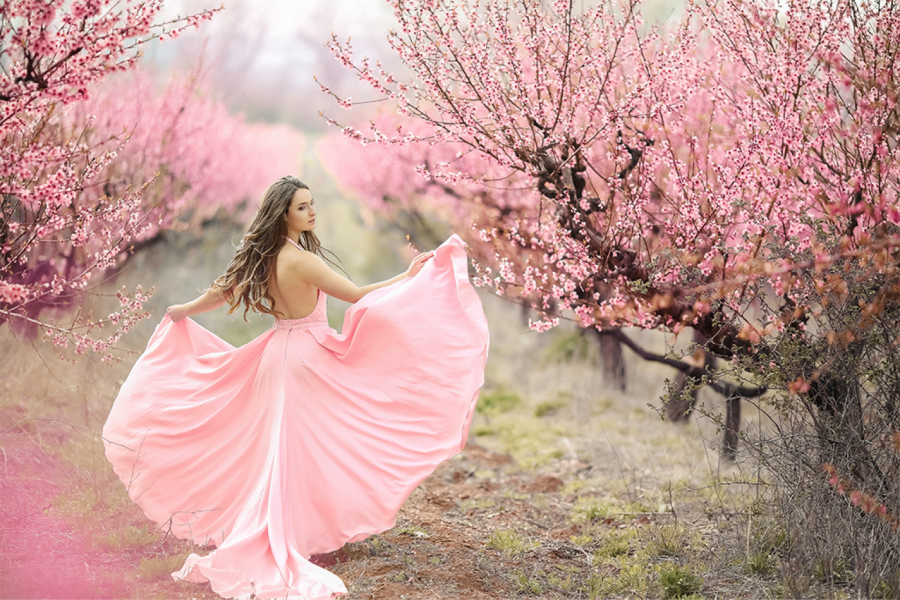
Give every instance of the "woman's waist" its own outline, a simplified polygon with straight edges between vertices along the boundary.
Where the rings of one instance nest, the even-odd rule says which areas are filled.
[[[275,328],[280,329],[307,329],[315,327],[329,327],[326,315],[318,315],[314,314],[300,319],[276,319],[274,325]]]

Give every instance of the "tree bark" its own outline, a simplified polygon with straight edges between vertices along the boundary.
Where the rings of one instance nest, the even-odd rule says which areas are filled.
[[[733,461],[736,455],[740,425],[741,409],[741,398],[736,396],[729,396],[726,401],[726,417],[722,456]]]
[[[619,390],[624,392],[627,386],[625,368],[625,363],[621,343],[617,337],[610,332],[606,331],[597,331],[600,353],[602,373],[606,384]]]
[[[676,377],[674,392],[666,404],[666,418],[673,422],[685,421],[689,419],[691,413],[696,403],[700,387],[700,380],[680,371]],[[693,341],[700,346],[698,353],[703,353],[696,362],[706,370],[713,371],[716,366],[715,357],[710,353],[702,349],[707,340],[704,335],[694,329],[693,336]],[[690,386],[689,398],[685,399],[684,392]]]

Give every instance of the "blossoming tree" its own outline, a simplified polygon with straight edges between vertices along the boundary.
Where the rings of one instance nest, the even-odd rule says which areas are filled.
[[[152,182],[142,196],[142,209],[149,228],[136,240],[138,246],[157,239],[160,232],[173,227],[200,226],[221,211],[239,218],[256,207],[251,201],[273,180],[296,169],[303,143],[303,134],[287,126],[245,122],[244,116],[229,114],[226,105],[214,96],[201,67],[189,72],[173,76],[160,85],[148,71],[140,70],[107,79],[95,88],[90,99],[75,104],[67,111],[64,120],[82,131],[82,138],[88,145],[117,149],[116,158],[104,168],[99,177],[105,195],[118,195],[147,181]]]
[[[477,158],[463,145],[450,142],[435,144],[417,141],[401,144],[361,144],[334,129],[321,138],[317,145],[318,154],[324,166],[332,172],[337,181],[367,209],[394,223],[408,235],[412,243],[421,247],[430,247],[442,241],[435,223],[448,223],[467,238],[469,253],[479,266],[494,263],[498,239],[485,239],[470,229],[470,223],[510,221],[528,217],[533,207],[530,196],[521,192],[529,186],[524,179],[513,187],[509,177],[505,177],[501,186],[475,183],[476,176],[491,179],[485,170],[492,165]],[[626,385],[621,343],[607,330],[598,331],[590,326],[598,335],[605,381],[624,390]],[[380,114],[373,121],[378,129],[384,131],[405,127],[418,134],[428,134],[423,124],[394,115]],[[432,165],[450,163],[470,177],[451,184],[436,178],[416,175],[417,168],[429,171]],[[503,253],[521,269],[527,268],[526,262],[540,260],[540,254],[530,249],[511,246]],[[513,290],[509,299],[529,310],[537,298],[529,297],[535,290]],[[503,296],[507,287],[499,285],[494,291]],[[491,282],[479,276],[478,284]]]
[[[639,2],[603,3],[578,11],[570,1],[515,0],[484,4],[469,0],[392,1],[400,27],[389,39],[413,77],[407,84],[368,58],[355,59],[349,43],[332,40],[333,53],[380,97],[396,103],[398,113],[419,126],[342,128],[352,139],[381,144],[454,144],[458,156],[419,167],[421,175],[447,186],[482,186],[485,199],[510,180],[498,197],[516,194],[520,211],[504,211],[500,201],[470,215],[479,236],[494,252],[482,252],[480,283],[523,297],[548,316],[531,325],[539,331],[553,326],[558,316],[551,308],[568,311],[585,325],[605,329],[629,326],[678,332],[693,328],[706,351],[725,361],[732,380],[748,379],[753,385],[733,384],[704,364],[649,352],[618,331],[619,340],[644,358],[666,364],[732,398],[755,396],[769,388],[777,406],[801,406],[840,471],[852,471],[856,486],[900,509],[900,493],[889,473],[897,459],[878,442],[885,431],[900,428],[898,342],[900,211],[898,200],[900,9],[892,2],[794,2],[785,6],[766,0],[721,0],[688,7],[684,22],[669,33],[646,27],[639,17]],[[740,403],[729,402],[730,430],[735,435]],[[725,448],[733,453],[737,438],[733,434]],[[345,109],[354,102],[337,98]]]
[[[42,333],[60,347],[72,343],[77,354],[91,349],[107,360],[118,338],[143,316],[142,305],[148,294],[140,290],[118,292],[121,308],[105,317],[80,312],[81,300],[137,246],[189,216],[199,221],[220,209],[234,210],[240,202],[257,193],[277,168],[291,165],[300,138],[286,129],[246,125],[242,118],[229,116],[222,105],[210,98],[196,78],[176,79],[159,91],[147,74],[121,74],[136,67],[142,43],[155,38],[167,39],[210,18],[215,11],[206,11],[168,22],[154,23],[162,1],[122,2],[87,0],[59,3],[13,0],[0,3],[0,139],[4,140],[0,154],[0,321],[22,336]]]

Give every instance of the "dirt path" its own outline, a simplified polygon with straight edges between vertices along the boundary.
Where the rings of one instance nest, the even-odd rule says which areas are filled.
[[[399,512],[395,528],[329,555],[316,557],[317,562],[337,573],[348,584],[351,599],[452,598],[482,599],[507,598],[523,592],[545,597],[590,597],[585,586],[594,572],[614,575],[612,567],[592,565],[595,550],[601,546],[605,530],[611,534],[656,520],[651,517],[603,517],[576,524],[571,519],[577,496],[565,490],[565,482],[577,481],[582,464],[571,461],[555,461],[542,473],[521,471],[508,455],[496,454],[471,443],[461,455],[443,465],[414,492]],[[148,556],[184,553],[183,542],[159,541],[126,552],[100,548],[72,521],[56,514],[52,500],[62,491],[51,482],[61,465],[49,455],[19,449],[1,484],[4,499],[2,537],[3,554],[0,587],[3,598],[114,598],[151,596],[191,598],[217,597],[206,587],[166,581],[166,573],[157,574],[155,581],[139,581],[135,566]],[[40,478],[29,475],[40,471]]]

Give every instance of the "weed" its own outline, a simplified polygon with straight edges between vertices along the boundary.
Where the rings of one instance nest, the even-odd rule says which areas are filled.
[[[517,500],[524,500],[529,498],[529,494],[518,492],[513,488],[505,488],[502,493],[503,497],[510,499]]]
[[[853,580],[852,568],[849,560],[839,557],[823,557],[816,561],[814,568],[814,573],[817,579],[821,582],[839,585],[851,583]]]
[[[595,560],[609,559],[629,554],[630,548],[630,542],[623,537],[616,536],[605,542],[594,554]]]
[[[744,565],[744,571],[748,574],[752,575],[767,576],[773,571],[776,565],[776,557],[768,552],[760,551],[750,555]]]
[[[396,530],[396,533],[408,535],[417,538],[426,538],[430,537],[429,533],[424,529],[420,527],[413,525],[408,525]]]
[[[636,595],[644,595],[648,588],[652,573],[645,559],[641,559],[634,557],[621,556],[618,558],[619,564],[618,586],[621,590],[630,592]]]
[[[499,551],[504,554],[509,558],[514,558],[520,554],[534,549],[540,546],[539,542],[528,540],[513,530],[495,530],[491,533],[487,545]]]
[[[498,390],[482,395],[479,400],[476,406],[476,412],[489,416],[494,416],[512,411],[522,403],[521,397],[517,393]]]
[[[811,582],[801,574],[790,573],[784,577],[779,585],[775,586],[774,593],[775,597],[787,599],[795,598],[806,597],[811,587]]]
[[[589,535],[574,535],[569,538],[572,543],[577,546],[584,546],[589,544],[593,541],[593,537]]]
[[[363,545],[370,556],[380,556],[390,551],[389,544],[385,542],[377,536],[371,536],[364,541]]]
[[[540,418],[554,413],[559,409],[567,406],[567,402],[557,399],[558,400],[545,401],[538,404],[534,412],[534,416]]]
[[[483,510],[495,507],[496,503],[493,499],[468,499],[461,502],[459,506],[459,510],[464,513],[468,512],[469,510],[476,509]]]
[[[400,583],[404,583],[410,580],[410,578],[405,570],[401,570],[394,573],[389,577],[390,580],[396,582]]]
[[[537,579],[529,576],[523,570],[514,570],[511,574],[511,578],[516,587],[517,593],[529,593],[535,595],[539,595],[543,594],[543,588]]]
[[[897,572],[892,581],[884,580],[879,581],[874,590],[872,596],[873,598],[886,600],[900,598],[900,571]]]
[[[685,553],[690,547],[690,538],[684,526],[680,522],[657,527],[649,528],[646,533],[647,541],[646,552],[651,556],[677,557]]]
[[[616,594],[622,593],[625,589],[618,578],[608,577],[594,570],[584,582],[579,590],[586,594],[589,600],[600,600]]]
[[[511,455],[519,467],[531,470],[556,458],[561,458],[564,454],[563,450],[557,445],[559,438],[570,434],[564,427],[549,427],[546,422],[530,416],[526,418],[503,417],[503,422],[496,425],[496,435],[499,439],[500,445],[497,450]]]
[[[594,497],[589,496],[579,498],[569,513],[569,520],[574,524],[581,524],[600,519],[606,518],[610,513],[610,506]]]
[[[428,558],[428,562],[434,566],[438,566],[442,565],[447,561],[447,557],[443,555],[433,555]]]
[[[658,582],[663,591],[663,597],[667,599],[682,599],[697,594],[700,590],[704,580],[688,569],[673,563],[665,563],[660,568],[658,578]]]
[[[123,551],[139,549],[143,548],[157,541],[158,537],[157,532],[148,530],[147,524],[138,528],[129,524],[121,532],[102,535],[97,537],[95,542],[100,548]]]
[[[473,432],[475,436],[488,436],[496,434],[496,429],[490,426],[483,425],[474,428]]]
[[[149,580],[162,579],[170,579],[172,573],[180,570],[184,564],[185,556],[176,555],[174,556],[162,556],[150,558],[141,558],[138,572],[142,578]]]
[[[605,396],[599,400],[598,405],[598,409],[601,411],[607,411],[611,409],[616,405],[616,401],[612,398]]]
[[[549,498],[547,494],[541,493],[535,493],[532,498],[532,502],[536,508],[543,510],[549,507],[550,503]]]
[[[548,576],[547,580],[550,585],[565,592],[569,592],[574,590],[575,586],[572,579],[572,575],[568,574],[565,579],[551,572]]]
[[[575,479],[566,483],[560,492],[565,495],[570,494],[574,494],[589,487],[591,485],[588,481],[580,479]]]
[[[558,335],[547,348],[544,354],[545,359],[549,361],[568,362],[575,360],[584,360],[589,354],[589,342],[586,336],[579,331],[570,332]]]

